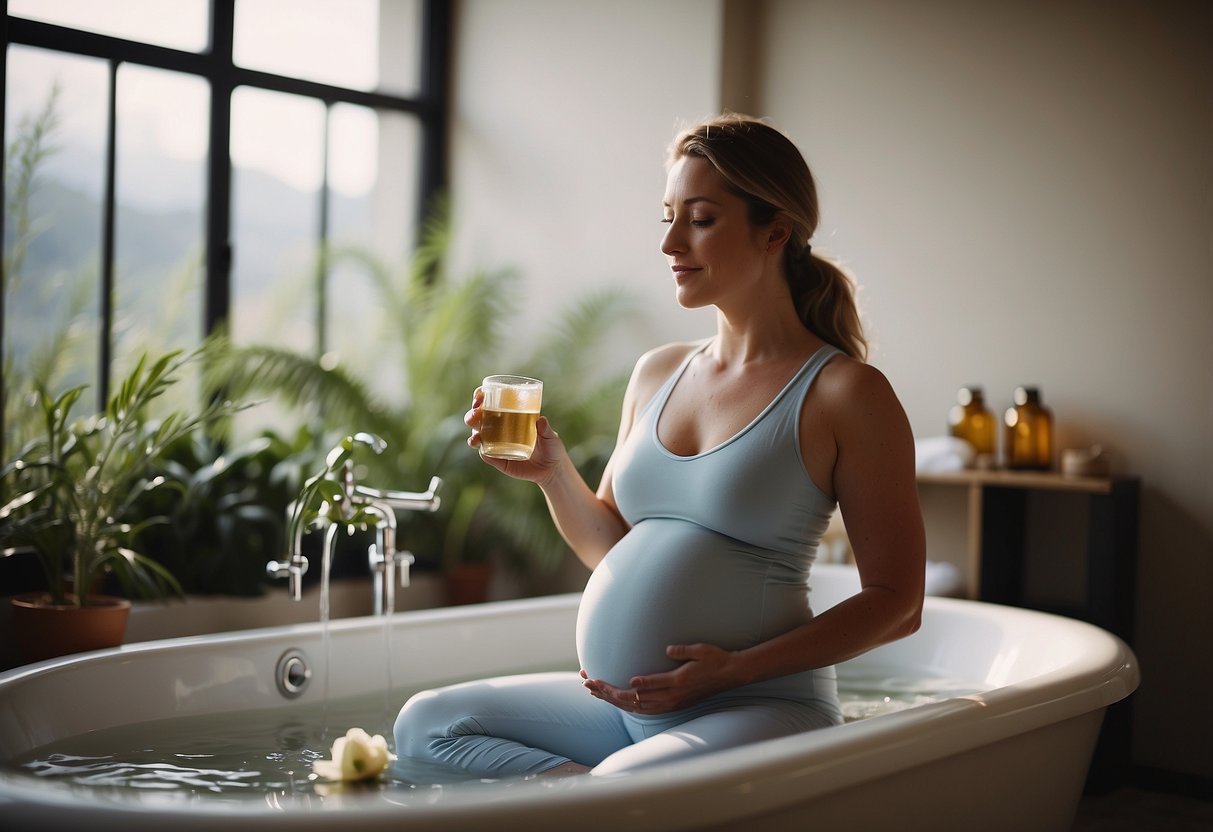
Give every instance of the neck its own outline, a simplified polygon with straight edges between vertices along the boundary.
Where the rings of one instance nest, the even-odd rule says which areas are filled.
[[[730,364],[742,364],[765,361],[776,361],[792,357],[802,357],[821,346],[823,342],[807,329],[794,314],[787,316],[760,316],[738,319],[718,310],[716,339],[709,350],[720,362]]]
[[[726,364],[743,364],[758,361],[776,361],[795,356],[803,356],[821,346],[823,342],[806,328],[797,315],[786,283],[781,280],[779,286],[782,291],[771,293],[765,292],[733,307],[717,306],[717,332],[715,341],[710,350],[717,360]]]

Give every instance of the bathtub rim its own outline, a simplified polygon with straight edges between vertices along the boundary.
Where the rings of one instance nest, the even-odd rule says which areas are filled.
[[[1084,652],[1076,661],[1010,685],[797,736],[771,740],[647,770],[642,775],[578,778],[550,787],[531,782],[511,792],[476,787],[460,792],[460,805],[402,806],[374,797],[349,801],[362,818],[400,818],[403,811],[417,824],[450,822],[456,817],[474,822],[480,814],[502,820],[501,810],[515,809],[555,817],[574,809],[601,818],[630,819],[633,828],[651,828],[637,812],[646,806],[651,817],[662,816],[660,828],[671,829],[667,815],[673,795],[694,794],[697,807],[710,794],[711,816],[716,824],[759,812],[768,812],[885,777],[909,766],[918,766],[1099,711],[1130,694],[1141,678],[1134,655],[1120,639],[1087,623],[1039,612],[955,599],[927,598],[926,610],[973,612],[1015,618],[1028,615],[1033,622],[1063,627],[1103,648]],[[0,686],[59,670],[65,665],[152,654],[185,646],[233,640],[270,642],[315,634],[317,624],[295,624],[214,636],[192,636],[131,645],[63,659],[53,659],[0,674]],[[87,810],[117,819],[130,813],[169,824],[195,817],[272,824],[284,815],[262,803],[190,804],[182,807],[134,801],[91,806]],[[493,603],[475,607],[408,612],[409,621],[480,618],[504,614],[522,616],[576,604],[578,593]],[[8,812],[19,806],[70,811],[82,808],[79,793],[46,788],[30,793],[27,779],[0,775],[0,805]],[[286,813],[292,824],[332,823],[333,812],[294,810]],[[374,618],[332,621],[331,631],[354,631],[382,625]],[[925,724],[935,729],[931,744],[917,741]],[[1040,702],[1041,693],[1064,683],[1065,689]],[[540,787],[544,798],[534,801]]]

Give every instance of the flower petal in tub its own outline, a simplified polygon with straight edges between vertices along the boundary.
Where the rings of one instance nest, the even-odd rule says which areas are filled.
[[[348,730],[345,736],[336,739],[332,748],[332,759],[316,759],[312,765],[315,774],[328,780],[347,782],[361,781],[376,777],[384,771],[393,758],[382,735],[369,735],[365,730],[356,727]]]

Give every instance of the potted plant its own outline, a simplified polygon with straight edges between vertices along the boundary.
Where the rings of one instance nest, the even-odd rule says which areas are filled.
[[[143,356],[109,399],[103,413],[75,421],[71,413],[86,387],[76,386],[56,396],[38,384],[30,396],[42,425],[0,470],[0,545],[7,554],[25,550],[34,552],[46,578],[46,592],[13,597],[13,624],[22,658],[29,661],[122,643],[130,600],[99,593],[100,581],[114,575],[127,597],[158,597],[180,593],[179,583],[168,570],[136,549],[139,532],[163,518],[138,516],[133,509],[140,496],[165,486],[169,478],[151,475],[151,466],[169,446],[241,407],[216,398],[193,414],[175,411],[154,420],[149,415],[149,406],[180,380],[182,371],[212,349],[209,342],[191,352],[173,351],[153,359]]]

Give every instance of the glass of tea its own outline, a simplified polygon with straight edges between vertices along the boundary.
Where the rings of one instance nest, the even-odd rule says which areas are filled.
[[[541,380],[515,375],[491,375],[483,379],[482,388],[484,397],[481,411],[480,452],[482,456],[513,460],[528,460],[536,443],[536,422],[540,413],[543,384]]]

